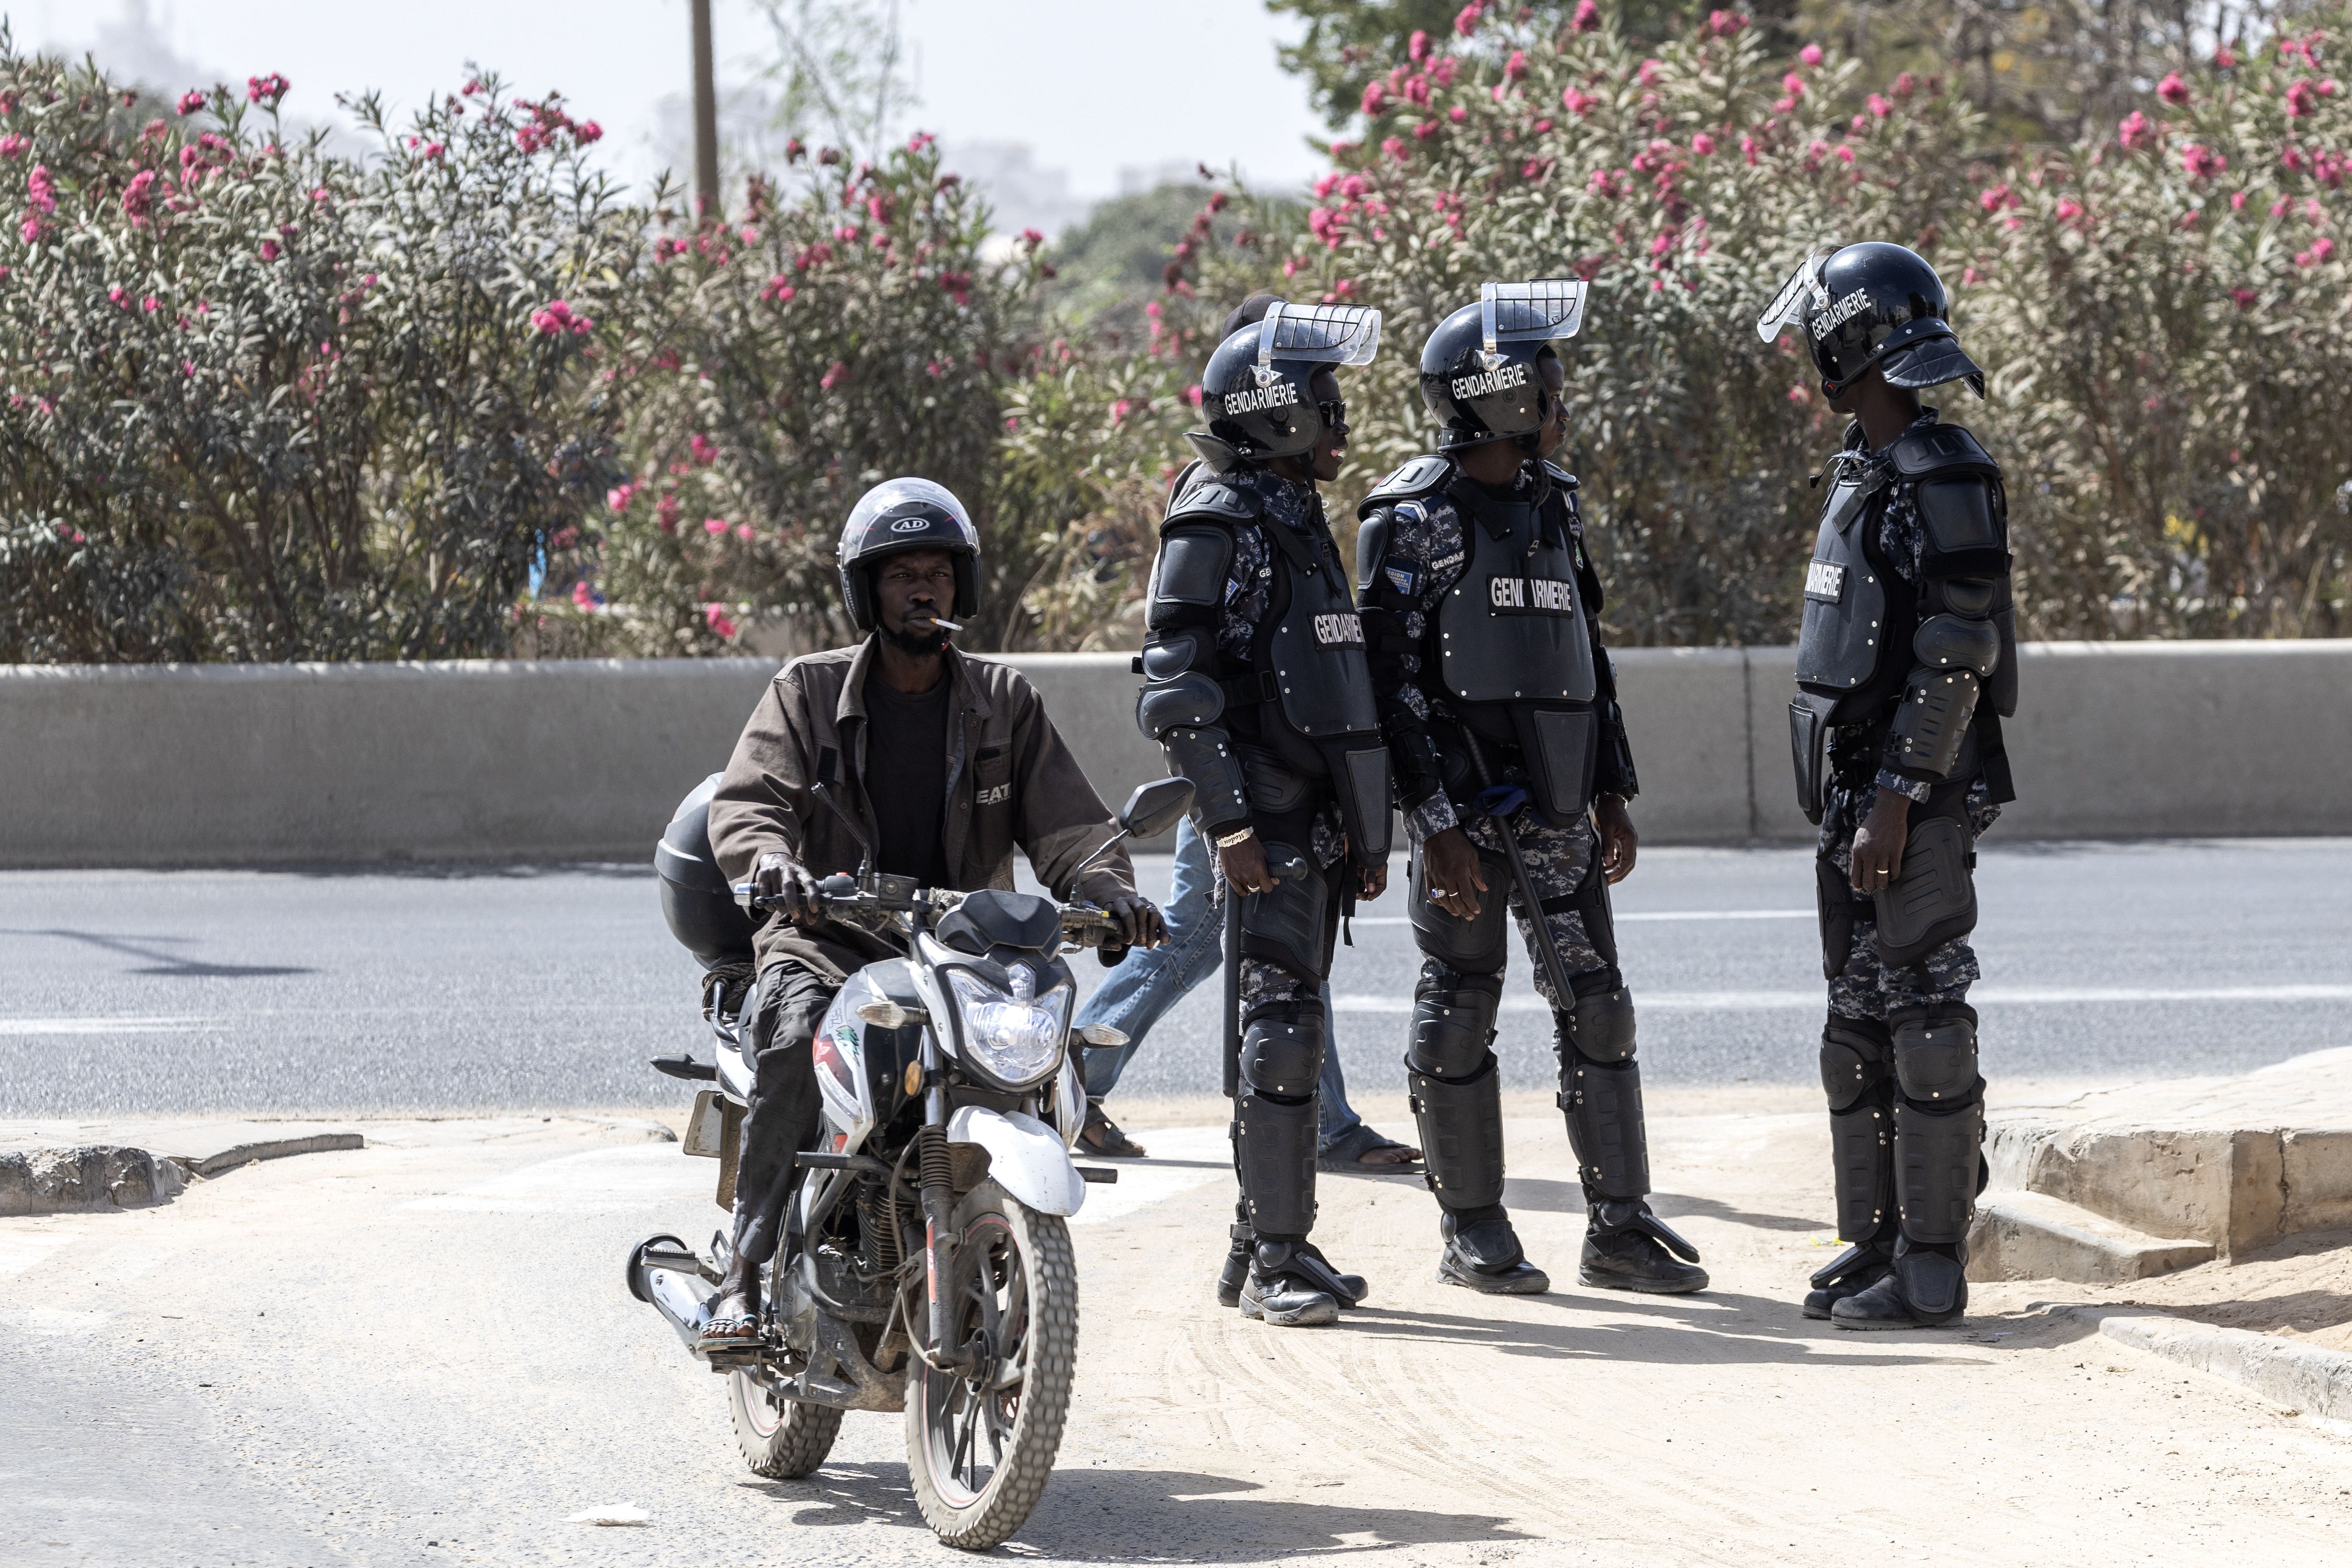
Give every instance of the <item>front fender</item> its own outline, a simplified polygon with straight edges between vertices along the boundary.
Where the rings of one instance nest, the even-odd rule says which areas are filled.
[[[947,1130],[948,1142],[977,1144],[990,1153],[989,1177],[1034,1212],[1066,1216],[1077,1213],[1085,1198],[1085,1184],[1059,1135],[1034,1118],[1020,1111],[1004,1113],[976,1106],[963,1106],[953,1110]]]

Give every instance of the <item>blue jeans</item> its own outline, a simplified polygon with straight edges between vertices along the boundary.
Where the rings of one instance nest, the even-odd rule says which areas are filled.
[[[1109,1094],[1151,1028],[1185,995],[1218,971],[1223,962],[1223,926],[1212,900],[1213,879],[1208,846],[1188,817],[1178,826],[1171,889],[1161,910],[1169,940],[1158,949],[1134,948],[1113,968],[1076,1016],[1076,1025],[1106,1024],[1129,1035],[1123,1047],[1087,1050],[1084,1068],[1089,1098],[1098,1102]],[[1336,1040],[1336,1024],[1328,981],[1322,991],[1328,1042],[1318,1086],[1320,1139],[1326,1148],[1361,1123],[1348,1103]]]

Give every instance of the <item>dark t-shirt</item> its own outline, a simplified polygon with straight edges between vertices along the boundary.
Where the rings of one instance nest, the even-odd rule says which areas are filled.
[[[928,692],[908,696],[891,688],[877,669],[869,672],[865,688],[868,726],[866,784],[878,832],[877,864],[882,872],[915,877],[925,887],[949,887],[943,836],[947,763],[947,735],[951,681],[945,674]]]

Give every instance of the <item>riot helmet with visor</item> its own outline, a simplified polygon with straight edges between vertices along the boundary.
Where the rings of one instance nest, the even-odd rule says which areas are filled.
[[[1580,330],[1589,286],[1581,280],[1549,279],[1515,283],[1486,283],[1478,301],[1451,312],[1430,334],[1421,358],[1420,381],[1423,400],[1440,425],[1439,449],[1449,451],[1505,438],[1517,438],[1530,447],[1552,416],[1554,395],[1540,372],[1539,360]]]
[[[1216,448],[1249,463],[1307,455],[1342,420],[1342,405],[1317,398],[1311,382],[1320,371],[1369,363],[1377,351],[1381,318],[1379,310],[1346,305],[1299,305],[1271,298],[1262,317],[1230,332],[1213,353],[1202,378],[1202,405],[1209,428],[1193,436],[1194,446]]]
[[[1757,322],[1759,338],[1771,343],[1790,326],[1797,327],[1829,396],[1836,397],[1874,364],[1890,386],[1917,390],[1965,380],[1980,398],[1985,395],[1984,373],[1961,349],[1948,321],[1949,295],[1930,263],[1906,247],[1884,242],[1818,246],[1786,282]]]

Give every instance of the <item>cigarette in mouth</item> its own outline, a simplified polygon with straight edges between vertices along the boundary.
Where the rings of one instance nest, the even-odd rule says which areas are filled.
[[[950,632],[959,632],[963,629],[962,624],[940,616],[932,616],[928,618],[937,626]]]

